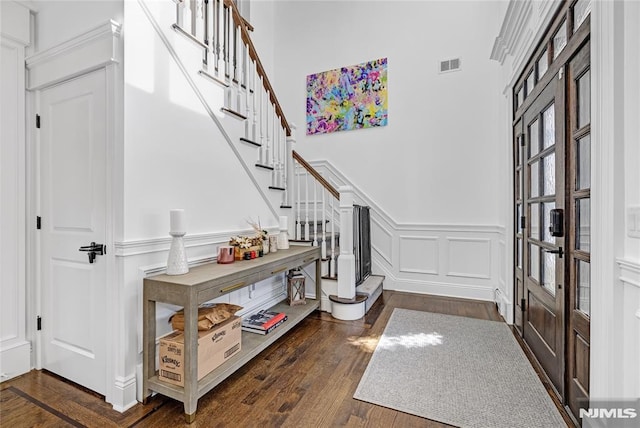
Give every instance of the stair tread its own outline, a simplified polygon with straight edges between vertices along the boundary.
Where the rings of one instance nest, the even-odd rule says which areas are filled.
[[[221,110],[222,112],[227,113],[233,116],[238,119],[242,120],[246,120],[248,118],[247,117],[240,113],[232,109],[230,109],[226,107],[222,107]]]
[[[366,293],[370,295],[379,287],[380,287],[386,276],[378,275],[373,275],[373,274],[368,276],[366,280],[356,287],[356,291]]]
[[[329,299],[334,302],[345,304],[356,304],[361,303],[367,300],[368,296],[360,294],[356,294],[356,295],[353,299],[349,299],[341,298],[336,295],[329,295]]]
[[[260,164],[261,163],[256,163],[255,166],[259,168],[270,170],[274,170],[274,168],[272,166]]]
[[[251,140],[247,138],[241,137],[240,136],[240,141],[257,147],[261,147],[262,146],[261,144]]]
[[[229,84],[218,78],[212,75],[204,70],[199,70],[199,74],[209,80],[221,86],[226,88],[229,87]]]

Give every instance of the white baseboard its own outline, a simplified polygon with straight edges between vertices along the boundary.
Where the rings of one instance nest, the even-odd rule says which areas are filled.
[[[0,350],[0,382],[11,379],[28,372],[31,370],[30,357],[31,350],[30,343],[25,341]]]
[[[449,282],[430,281],[430,280],[398,278],[381,264],[374,262],[374,273],[379,273],[385,276],[385,280],[382,287],[386,290],[390,290],[420,294],[429,294],[433,295],[487,301],[494,301],[494,293],[495,287],[489,286],[482,286]]]
[[[114,392],[112,396],[113,399],[111,403],[114,409],[115,410],[122,413],[136,405],[138,402],[136,398],[137,394],[137,389],[136,374],[133,374],[125,378],[121,377],[117,377],[114,384]]]
[[[496,289],[495,303],[498,307],[498,310],[500,314],[505,320],[507,324],[513,324],[513,302],[508,300],[507,296],[499,289]]]

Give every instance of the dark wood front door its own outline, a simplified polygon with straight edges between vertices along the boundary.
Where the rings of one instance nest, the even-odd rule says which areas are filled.
[[[564,334],[564,303],[565,263],[564,222],[562,218],[553,234],[551,218],[563,208],[565,198],[564,183],[565,138],[564,93],[561,79],[552,79],[524,113],[521,122],[521,141],[523,181],[522,226],[523,261],[522,266],[523,294],[524,302],[520,302],[523,315],[522,332],[523,336],[559,393],[563,394]]]
[[[568,68],[568,140],[570,147],[568,155],[568,166],[569,176],[567,200],[570,226],[568,258],[569,272],[567,331],[567,398],[568,404],[574,414],[579,414],[579,407],[586,408],[589,395],[590,328],[590,202],[591,164],[590,101],[591,97],[590,52],[590,45],[588,41],[579,51],[571,61]]]
[[[544,371],[560,399],[578,420],[580,407],[588,407],[589,390],[590,342],[590,199],[591,164],[590,149],[590,33],[589,0],[564,1],[551,25],[524,69],[514,88],[513,152],[514,156],[514,247],[515,326]]]

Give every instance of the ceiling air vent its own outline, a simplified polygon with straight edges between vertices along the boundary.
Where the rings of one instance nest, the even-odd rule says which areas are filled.
[[[453,59],[445,60],[440,62],[439,67],[439,73],[443,73],[461,70],[460,69],[460,65],[461,63],[460,58],[455,58]]]

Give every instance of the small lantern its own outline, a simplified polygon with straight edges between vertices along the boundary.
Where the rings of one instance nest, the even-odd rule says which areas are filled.
[[[300,270],[291,270],[288,274],[287,286],[288,300],[289,305],[292,306],[303,304],[306,304],[305,295],[305,278]]]

